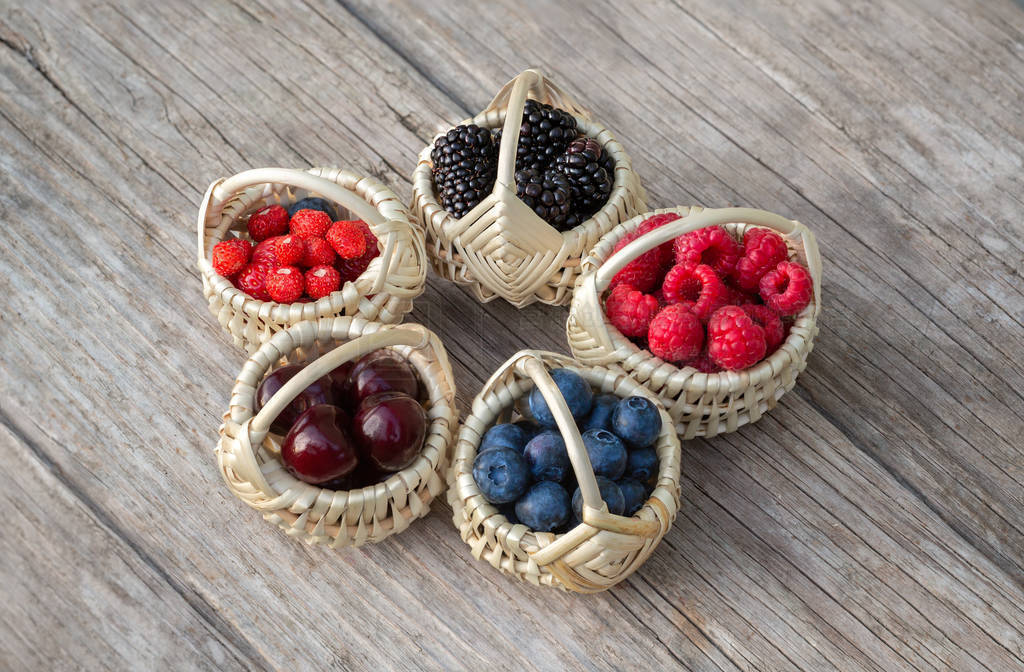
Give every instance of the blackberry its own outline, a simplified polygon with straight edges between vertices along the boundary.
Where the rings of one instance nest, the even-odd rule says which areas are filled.
[[[606,155],[602,147],[594,138],[580,137],[569,144],[565,152],[555,160],[554,169],[566,177],[570,183],[572,201],[575,212],[586,215],[593,214],[606,203],[612,187],[611,177],[602,163],[602,158]]]
[[[517,148],[516,163],[516,170],[532,170],[543,172],[566,148],[577,136],[577,120],[567,112],[529,98],[525,103]],[[500,130],[495,133],[495,145],[500,144],[501,134]]]
[[[475,125],[462,125],[450,130],[436,140],[431,153],[434,181],[442,206],[455,217],[462,217],[480,202],[492,190],[496,175],[497,147],[492,141],[490,131]]]
[[[562,230],[571,206],[571,187],[567,178],[556,171],[550,170],[542,173],[535,170],[522,170],[515,173],[518,197],[548,223]]]

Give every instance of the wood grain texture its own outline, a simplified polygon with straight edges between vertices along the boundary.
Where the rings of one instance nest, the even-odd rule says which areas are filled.
[[[752,670],[1024,670],[1024,242],[1023,172],[1024,12],[1009,0],[806,2],[579,3],[495,2],[471,10],[459,3],[304,2],[296,5],[224,2],[0,3],[0,274],[0,436],[9,524],[0,552],[0,668],[253,669],[481,668],[490,661],[521,668]],[[816,231],[826,263],[821,335],[795,390],[764,420],[735,434],[687,444],[683,461],[683,507],[673,528],[642,571],[608,594],[582,598],[513,583],[470,557],[443,507],[387,543],[347,552],[310,549],[282,536],[226,493],[211,452],[230,387],[242,360],[206,309],[193,266],[195,206],[210,180],[258,165],[342,165],[378,177],[408,198],[415,156],[432,133],[483,108],[501,82],[535,64],[592,109],[628,148],[655,206],[748,204],[799,219]],[[524,346],[564,351],[565,308],[478,305],[467,293],[432,276],[412,317],[441,334],[452,357],[463,408],[502,360]]]

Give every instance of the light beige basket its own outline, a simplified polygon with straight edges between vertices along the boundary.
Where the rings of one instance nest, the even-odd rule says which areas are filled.
[[[418,324],[383,325],[358,318],[340,317],[302,322],[277,333],[251,356],[241,371],[232,391],[229,411],[225,414],[216,453],[222,475],[233,494],[289,534],[312,544],[325,544],[332,547],[355,546],[382,540],[407,528],[410,522],[427,514],[432,500],[444,490],[443,477],[458,416],[453,375],[446,352],[436,335]],[[273,421],[285,406],[312,382],[344,363],[381,347],[391,347],[411,362],[427,391],[429,426],[424,448],[414,463],[378,484],[351,491],[332,491],[302,482],[286,471],[279,459],[280,437],[268,433]],[[254,412],[256,388],[269,371],[287,363],[308,363],[305,368],[284,385],[258,414]]]
[[[496,371],[473,402],[472,411],[461,427],[448,480],[448,500],[454,510],[453,520],[477,559],[482,559],[503,572],[538,585],[547,585],[585,593],[602,592],[628,577],[647,559],[673,522],[680,504],[680,444],[670,419],[655,396],[624,374],[600,367],[582,367],[569,358],[554,353],[524,350],[516,354]],[[527,415],[525,399],[536,384],[552,411],[565,442],[583,497],[583,522],[564,534],[535,532],[521,524],[513,524],[481,495],[471,472],[482,435],[492,424],[510,420],[513,404],[518,401],[520,414]],[[597,391],[623,397],[639,395],[653,400],[662,414],[662,430],[655,444],[660,463],[657,485],[645,504],[632,518],[611,514],[601,497],[592,467],[577,426],[547,369],[561,367],[577,372]]]
[[[421,294],[425,286],[426,262],[422,230],[414,226],[407,208],[392,191],[377,180],[334,168],[316,168],[308,171],[280,168],[262,168],[246,171],[211,184],[200,206],[198,220],[198,262],[209,307],[221,324],[234,338],[235,344],[251,353],[284,327],[301,321],[342,315],[355,316],[386,323],[398,323],[412,309],[413,299]],[[355,281],[346,283],[337,291],[316,301],[287,304],[256,300],[235,287],[230,280],[219,275],[212,267],[212,250],[215,244],[234,234],[247,238],[244,221],[248,214],[268,204],[279,203],[286,206],[308,196],[319,196],[335,203],[355,217],[366,222],[381,244],[381,253]]]
[[[441,206],[436,195],[430,155],[433,142],[421,152],[413,177],[412,212],[427,232],[427,252],[437,274],[472,289],[479,300],[485,302],[501,297],[518,308],[537,302],[554,305],[568,304],[581,255],[618,223],[646,210],[646,195],[625,151],[606,128],[590,119],[590,114],[536,70],[527,70],[503,87],[483,112],[462,122],[492,129],[503,127],[494,191],[458,221]],[[516,152],[524,107],[527,96],[572,113],[581,132],[596,139],[615,160],[614,185],[605,206],[582,224],[566,232],[557,231],[517,197],[514,176]]]
[[[820,310],[822,265],[814,235],[802,224],[765,211],[743,208],[705,209],[696,206],[657,210],[624,223],[605,236],[584,261],[567,322],[568,341],[574,356],[583,364],[619,367],[659,396],[685,440],[699,436],[711,437],[757,420],[794,386],[797,375],[804,369],[817,331],[816,321]],[[661,244],[693,230],[722,224],[733,237],[740,239],[748,226],[768,227],[780,233],[787,243],[791,259],[808,267],[814,283],[813,301],[796,318],[785,341],[778,350],[756,365],[743,371],[704,374],[691,367],[677,367],[636,346],[611,325],[604,312],[601,296],[616,273],[631,260]],[[678,213],[681,217],[646,234],[612,255],[613,246],[648,217],[660,213]]]

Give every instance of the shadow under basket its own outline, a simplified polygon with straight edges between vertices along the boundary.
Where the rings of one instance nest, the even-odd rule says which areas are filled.
[[[583,262],[583,272],[577,282],[567,324],[567,336],[573,355],[583,364],[619,367],[657,395],[676,424],[676,430],[685,439],[716,436],[756,421],[795,385],[796,378],[805,367],[817,330],[817,318],[820,311],[822,266],[820,254],[813,234],[802,224],[765,211],[746,208],[705,209],[696,206],[656,210],[623,223],[603,238]],[[751,226],[767,227],[779,233],[788,247],[790,260],[798,262],[808,268],[814,284],[812,302],[796,316],[786,339],[775,352],[748,369],[707,374],[688,366],[679,366],[666,362],[624,337],[611,323],[605,314],[602,296],[615,274],[630,261],[659,245],[694,230],[720,225],[737,240],[742,240],[744,231]],[[647,217],[662,213],[675,213],[682,217],[643,235],[612,255],[615,244],[638,227]]]
[[[624,374],[601,367],[582,367],[567,357],[553,353],[525,350],[516,354],[498,369],[473,401],[472,410],[460,430],[448,479],[448,500],[453,509],[453,521],[475,558],[484,560],[502,572],[531,583],[586,593],[602,592],[625,579],[644,563],[673,523],[680,504],[680,443],[671,421],[656,397]],[[483,497],[472,474],[473,464],[483,434],[492,424],[509,420],[516,403],[521,415],[526,415],[525,400],[535,385],[539,389],[553,414],[565,443],[583,498],[583,522],[563,534],[536,532],[521,524],[513,524]],[[575,421],[547,370],[562,367],[581,375],[596,393],[607,393],[623,398],[638,395],[654,401],[662,417],[662,429],[654,445],[660,462],[656,486],[640,510],[630,517],[611,514],[600,494],[594,472]]]
[[[432,172],[431,143],[421,153],[413,177],[412,215],[423,226],[427,236],[427,253],[437,274],[456,283],[470,287],[481,303],[501,298],[520,308],[536,302],[553,305],[568,305],[582,255],[619,222],[646,210],[645,193],[623,147],[606,128],[590,119],[590,114],[534,69],[526,71],[504,86],[484,111],[460,124],[473,124],[489,129],[503,128],[498,158],[497,176],[492,192],[459,220],[445,210],[438,200]],[[517,146],[526,98],[530,97],[563,110],[575,117],[579,132],[598,141],[615,162],[612,190],[604,206],[579,225],[563,233],[549,224],[518,198],[514,177]]]
[[[236,345],[251,353],[285,327],[302,321],[345,315],[386,323],[400,323],[425,288],[426,262],[423,234],[413,223],[408,209],[391,190],[377,180],[334,168],[315,168],[308,171],[282,168],[259,168],[215,181],[209,188],[199,209],[198,222],[198,265],[202,275],[204,292],[211,310],[225,330],[233,336]],[[343,218],[364,220],[378,240],[380,253],[356,280],[344,283],[337,291],[315,301],[286,304],[254,299],[234,286],[231,280],[218,274],[212,267],[212,249],[217,243],[230,237],[248,238],[245,222],[249,214],[267,205],[279,204],[285,207],[308,196],[320,197],[336,204]]]
[[[340,547],[376,542],[406,529],[412,521],[427,515],[432,500],[444,490],[443,476],[449,461],[449,451],[458,417],[453,376],[445,349],[436,335],[418,324],[383,325],[358,318],[340,317],[303,322],[279,332],[256,351],[244,365],[232,391],[229,411],[225,415],[216,452],[220,471],[231,492],[285,532],[308,543]],[[383,347],[392,348],[413,365],[427,393],[428,432],[420,455],[411,465],[376,484],[348,491],[336,491],[305,483],[288,473],[279,459],[281,437],[268,432],[278,413],[311,383],[343,363]],[[306,364],[304,369],[283,386],[257,414],[255,410],[256,389],[269,371],[286,364]]]

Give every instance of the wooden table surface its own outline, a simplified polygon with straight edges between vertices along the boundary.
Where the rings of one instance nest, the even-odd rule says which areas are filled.
[[[0,462],[0,669],[367,669],[1024,670],[1024,59],[1024,11],[1010,0],[593,2],[554,6],[539,0],[498,0],[473,8],[454,2],[305,1],[0,2]],[[755,427],[684,446],[683,509],[658,550],[637,574],[604,595],[580,596],[518,584],[471,557],[440,502],[429,517],[386,543],[347,551],[311,548],[287,538],[230,495],[218,475],[212,450],[232,382],[243,360],[206,308],[194,262],[196,206],[210,181],[255,166],[343,165],[379,177],[407,199],[416,155],[433,133],[481,110],[500,85],[527,66],[538,66],[590,108],[627,146],[655,206],[748,204],[799,219],[816,231],[826,265],[820,336],[795,390]],[[411,317],[441,334],[453,359],[463,409],[497,365],[522,346],[565,351],[565,308],[480,305],[466,292],[433,276]]]

